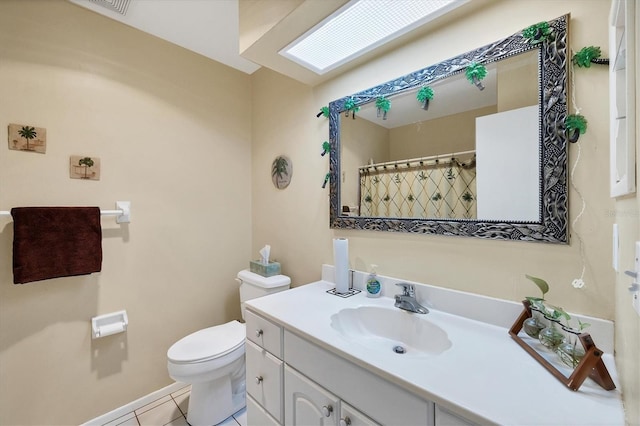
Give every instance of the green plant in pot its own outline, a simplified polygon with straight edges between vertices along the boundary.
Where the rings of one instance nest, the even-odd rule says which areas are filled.
[[[561,322],[562,317],[568,321],[570,318],[566,312],[560,307],[549,306],[545,308],[545,312],[544,314],[545,318],[549,320],[549,325],[540,331],[538,338],[541,344],[548,349],[555,352],[560,345],[566,340],[564,335],[558,326]]]
[[[574,368],[577,366],[585,355],[585,351],[583,345],[578,343],[578,335],[582,333],[584,329],[591,325],[588,323],[584,323],[578,319],[578,327],[570,327],[569,322],[570,318],[567,313],[567,326],[562,328],[569,333],[569,339],[560,344],[556,350],[557,355],[562,362],[569,367]]]
[[[523,329],[527,335],[537,339],[540,332],[546,326],[540,321],[539,316],[535,314],[535,309],[543,313],[547,310],[544,306],[544,296],[549,290],[549,286],[545,280],[525,274],[525,277],[533,282],[541,291],[541,297],[534,297],[528,296],[526,297],[534,311],[531,317],[525,320],[523,324]]]

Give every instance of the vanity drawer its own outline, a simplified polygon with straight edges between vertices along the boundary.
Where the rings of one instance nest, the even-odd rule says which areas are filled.
[[[268,320],[246,309],[245,313],[246,329],[247,339],[265,349],[278,358],[282,358],[282,328]]]
[[[248,394],[270,414],[279,422],[282,422],[283,400],[282,402],[283,386],[283,361],[275,357],[264,349],[249,341],[246,344],[246,389]]]

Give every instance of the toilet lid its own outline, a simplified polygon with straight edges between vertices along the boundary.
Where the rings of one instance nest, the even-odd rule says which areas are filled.
[[[179,340],[170,347],[167,353],[167,357],[174,362],[194,362],[221,357],[233,351],[243,344],[246,336],[245,325],[235,320],[224,324],[200,330],[189,335]]]

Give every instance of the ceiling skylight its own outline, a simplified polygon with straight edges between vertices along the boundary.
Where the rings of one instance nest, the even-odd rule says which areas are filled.
[[[319,74],[323,74],[375,48],[416,28],[421,25],[458,7],[469,0],[352,0],[340,9],[283,49],[278,53]]]

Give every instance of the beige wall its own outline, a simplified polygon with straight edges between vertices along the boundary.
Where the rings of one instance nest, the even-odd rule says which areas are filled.
[[[166,371],[166,351],[173,342],[194,330],[240,317],[236,273],[247,266],[251,249],[251,150],[251,78],[244,74],[100,16],[62,0],[0,1],[0,210],[33,205],[94,205],[113,210],[116,200],[132,201],[132,222],[128,225],[117,225],[113,217],[103,218],[103,259],[102,273],[13,286],[11,268],[12,221],[0,217],[0,425],[68,425],[81,423],[172,383]],[[46,155],[7,150],[7,126],[10,122],[47,128],[48,145]],[[128,332],[96,340],[90,339],[90,317],[126,308],[130,322]],[[101,181],[70,180],[68,176],[69,155],[99,156],[103,165]]]
[[[264,69],[256,73],[254,81],[254,111],[258,111],[277,94],[283,99],[282,108],[264,110],[253,121],[254,170],[267,169],[274,156],[281,153],[290,154],[296,169],[305,171],[294,176],[291,186],[283,192],[273,189],[268,175],[253,174],[253,251],[268,242],[283,258],[283,268],[297,286],[320,278],[320,263],[333,263],[331,238],[344,237],[349,239],[351,267],[365,271],[371,263],[379,265],[378,273],[516,301],[534,292],[524,273],[546,278],[552,286],[547,298],[569,311],[610,319],[624,319],[624,324],[616,324],[616,342],[636,342],[618,350],[624,353],[618,360],[630,423],[638,424],[639,420],[638,317],[629,312],[630,297],[624,295],[628,280],[616,276],[611,266],[611,231],[616,209],[630,212],[622,222],[624,267],[630,268],[630,241],[638,238],[638,202],[635,198],[617,203],[609,197],[608,132],[608,68],[596,66],[576,71],[575,85],[576,101],[589,122],[589,131],[580,138],[580,160],[575,172],[575,185],[584,198],[586,208],[571,233],[571,245],[557,245],[362,231],[328,229],[328,190],[321,189],[322,178],[328,170],[328,159],[319,155],[318,148],[328,135],[328,120],[314,118],[318,109],[332,101],[507,36],[529,25],[570,13],[570,42],[573,49],[599,44],[607,57],[609,0],[544,2],[528,1],[487,1],[471,15],[463,17],[366,64],[311,89]],[[583,205],[577,191],[573,187],[570,191],[570,223],[574,222]],[[584,259],[586,286],[579,291],[571,286],[572,280],[581,276]],[[569,147],[570,167],[578,159],[578,145]]]
[[[476,124],[476,117],[488,115],[496,112],[496,106],[486,107],[411,124],[390,130],[391,149],[390,160],[397,160],[417,158],[435,155],[446,155],[456,152],[475,150]]]

